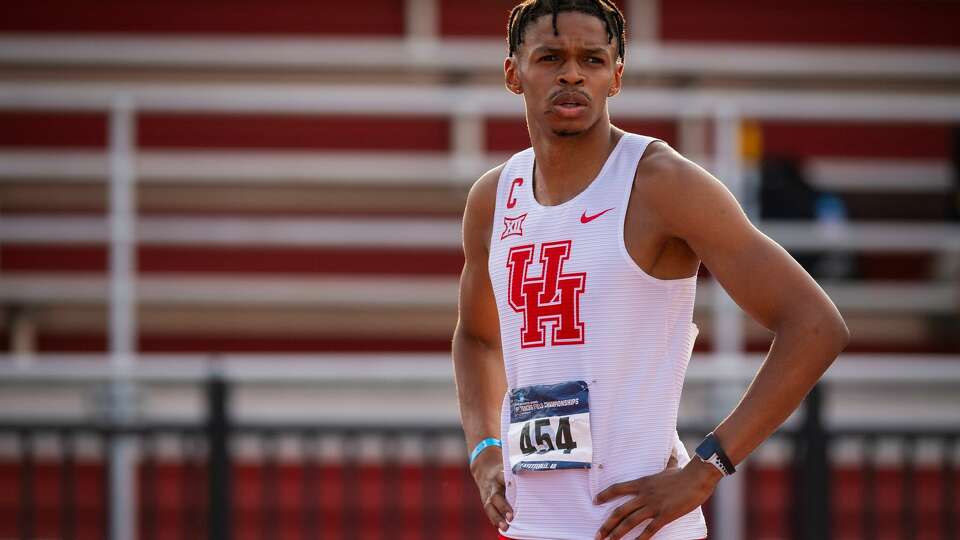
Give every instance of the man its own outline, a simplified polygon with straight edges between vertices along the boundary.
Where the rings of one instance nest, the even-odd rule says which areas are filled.
[[[706,537],[701,507],[717,483],[785,420],[845,346],[850,335],[840,315],[825,293],[782,248],[751,226],[737,202],[719,181],[660,141],[625,132],[610,124],[606,99],[620,92],[623,69],[623,17],[609,0],[529,0],[512,10],[505,85],[523,98],[532,147],[482,176],[469,192],[463,223],[465,262],[461,278],[458,321],[452,344],[460,413],[485,512],[503,537],[522,539],[634,538],[688,540]],[[738,406],[689,458],[676,433],[676,416],[684,374],[697,332],[692,317],[697,270],[701,261],[748,314],[776,334],[769,355]]]

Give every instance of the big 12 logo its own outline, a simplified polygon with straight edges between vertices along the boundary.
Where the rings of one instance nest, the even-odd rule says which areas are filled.
[[[583,344],[585,340],[585,325],[580,319],[580,296],[585,291],[586,272],[563,273],[563,264],[571,256],[572,240],[543,243],[540,247],[539,259],[541,264],[541,276],[531,277],[527,273],[534,256],[535,244],[531,244],[512,247],[507,255],[508,281],[508,300],[513,311],[523,314],[523,323],[521,331],[521,348],[542,347],[546,345],[546,325],[552,323],[551,345]]]

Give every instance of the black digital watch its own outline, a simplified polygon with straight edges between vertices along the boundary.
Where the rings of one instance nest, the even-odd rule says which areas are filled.
[[[734,465],[722,448],[718,439],[713,432],[710,432],[698,446],[695,451],[696,455],[703,461],[711,464],[717,468],[724,476],[728,476],[736,472]]]

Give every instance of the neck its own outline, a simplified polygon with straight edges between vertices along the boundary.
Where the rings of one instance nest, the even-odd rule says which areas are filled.
[[[606,114],[589,129],[577,135],[561,136],[540,127],[530,129],[531,142],[534,150],[535,162],[533,185],[535,198],[543,205],[549,206],[561,204],[577,195],[594,179],[624,132],[610,124],[609,119]]]

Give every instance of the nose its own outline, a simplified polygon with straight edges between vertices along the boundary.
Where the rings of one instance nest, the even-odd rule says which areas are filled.
[[[557,75],[557,82],[562,85],[582,85],[584,81],[584,78],[579,70],[578,63],[575,61],[565,61]]]

